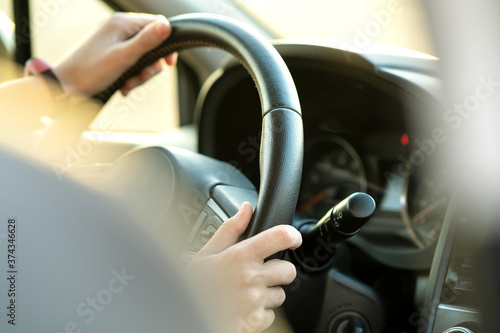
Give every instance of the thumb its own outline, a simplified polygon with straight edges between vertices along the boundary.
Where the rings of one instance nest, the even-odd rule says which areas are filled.
[[[170,36],[172,29],[170,24],[165,20],[158,20],[148,24],[142,29],[134,36],[126,41],[124,46],[129,49],[131,57],[137,60],[143,55],[148,52],[152,50],[158,46]]]
[[[204,256],[219,253],[237,243],[238,239],[244,232],[248,226],[253,212],[251,204],[247,202],[244,202],[237,214],[223,223],[204,247],[199,251],[198,255]]]

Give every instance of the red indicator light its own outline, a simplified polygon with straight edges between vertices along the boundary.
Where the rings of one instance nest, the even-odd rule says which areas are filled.
[[[401,136],[400,141],[403,146],[407,146],[409,143],[409,138],[407,134],[405,133]]]

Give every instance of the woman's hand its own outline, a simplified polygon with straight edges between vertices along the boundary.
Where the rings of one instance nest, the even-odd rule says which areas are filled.
[[[279,251],[298,248],[302,241],[300,233],[293,227],[288,225],[280,225],[267,230],[253,237],[237,243],[238,239],[246,229],[252,216],[252,206],[248,203],[244,203],[237,214],[225,222],[221,226],[211,239],[192,260],[186,269],[191,276],[197,277],[194,281],[200,289],[212,313],[219,321],[223,320],[222,329],[232,332],[242,331],[249,332],[259,332],[268,327],[273,323],[275,316],[272,309],[280,306],[285,301],[285,291],[279,286],[291,283],[295,279],[296,273],[295,265],[287,261],[275,259],[264,262],[265,258]]]
[[[69,53],[65,58],[54,67],[54,71],[61,83],[66,93],[79,94],[91,96],[105,89],[129,68],[143,55],[158,46],[171,35],[171,27],[166,18],[158,15],[127,13],[115,13],[103,26]],[[172,55],[164,59],[161,59],[145,69],[137,76],[128,80],[122,88],[122,92],[125,96],[130,90],[146,81],[161,70],[165,60],[170,65],[175,65],[177,55]]]

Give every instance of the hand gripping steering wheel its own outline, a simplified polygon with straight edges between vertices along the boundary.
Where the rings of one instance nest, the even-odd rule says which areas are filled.
[[[300,105],[296,89],[290,73],[283,60],[271,44],[254,30],[238,21],[220,16],[205,14],[190,14],[173,17],[169,20],[172,26],[172,34],[162,45],[145,55],[133,66],[108,88],[94,97],[104,102],[130,78],[140,73],[142,69],[159,59],[177,51],[198,46],[210,46],[219,48],[228,52],[237,58],[249,72],[255,83],[260,96],[262,117],[262,125],[260,157],[260,188],[256,207],[251,223],[244,236],[249,237],[273,226],[281,224],[291,224],[297,201],[303,165],[303,129]]]

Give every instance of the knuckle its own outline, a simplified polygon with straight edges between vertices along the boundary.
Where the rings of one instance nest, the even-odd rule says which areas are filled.
[[[293,240],[293,238],[291,234],[289,228],[288,230],[287,226],[279,226],[281,227],[277,229],[277,236],[282,244],[286,246],[286,245],[290,244]]]
[[[259,307],[262,302],[262,296],[260,292],[254,288],[252,288],[247,291],[245,299],[246,303],[253,307]]]
[[[219,228],[220,229],[222,233],[226,233],[231,237],[239,237],[244,231],[236,219],[231,218],[222,224]]]
[[[288,225],[280,225],[275,229],[276,235],[276,237],[281,244],[282,244],[283,248],[288,248],[294,246],[295,246],[299,243],[300,235],[300,234],[297,229],[292,226]]]
[[[236,262],[242,263],[246,262],[247,258],[248,258],[249,252],[246,246],[242,243],[238,243],[234,245],[232,245],[231,249],[232,255],[232,259]],[[253,274],[251,270],[249,269],[248,271],[244,271],[245,274]]]
[[[248,322],[254,329],[258,329],[261,330],[266,328],[270,326],[274,320],[274,311],[270,310],[259,309],[254,311],[249,314],[248,318]]]
[[[254,271],[256,270],[250,269],[245,269],[241,271],[240,280],[243,285],[248,286],[254,285],[257,283],[258,277],[258,273]]]

